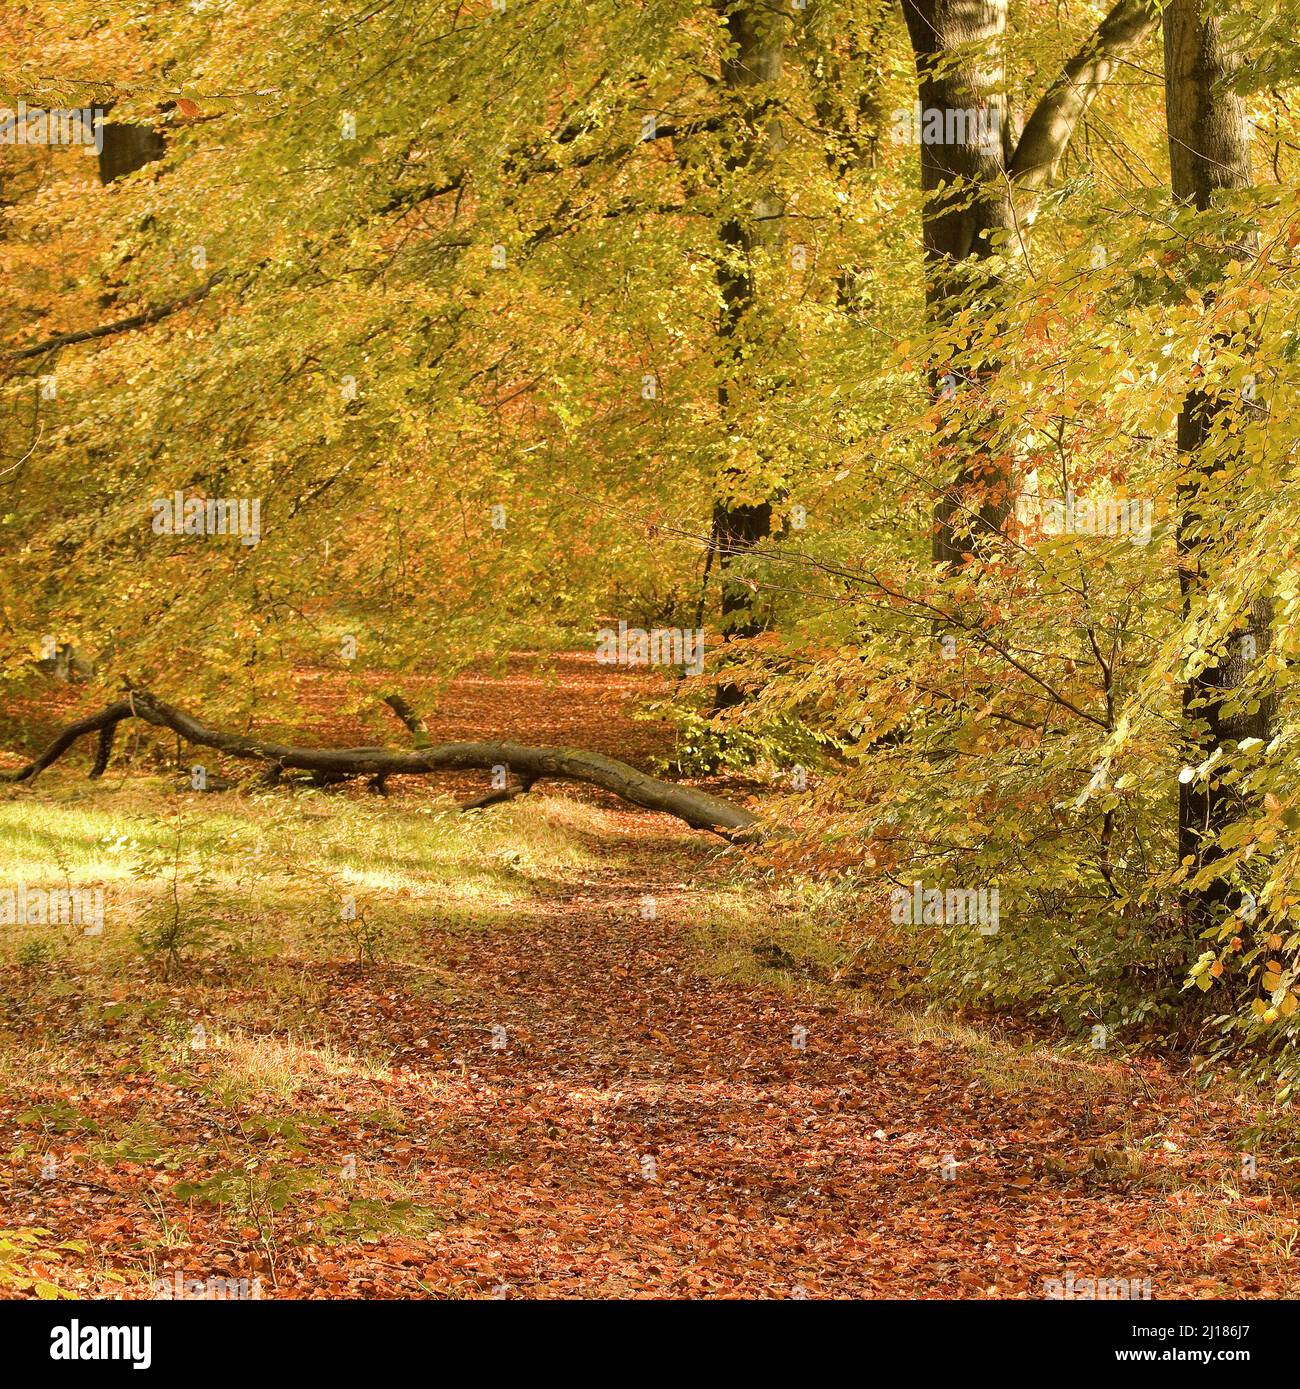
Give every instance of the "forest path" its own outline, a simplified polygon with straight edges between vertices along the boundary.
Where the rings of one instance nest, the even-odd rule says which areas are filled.
[[[1263,1154],[1255,1181],[1240,1181],[1244,1103],[1195,1091],[1161,1062],[1052,1051],[874,1005],[869,994],[755,966],[780,907],[720,840],[582,788],[541,788],[507,807],[429,820],[428,791],[220,801],[264,835],[296,833],[301,877],[314,880],[313,852],[338,852],[359,871],[392,872],[393,952],[360,963],[287,899],[257,896],[257,921],[290,920],[302,943],[251,935],[258,948],[200,958],[168,981],[137,957],[90,954],[17,975],[5,1015],[0,1131],[13,1158],[0,1172],[1,1224],[88,1246],[31,1260],[34,1275],[85,1295],[147,1297],[158,1280],[258,1279],[259,1296],[1044,1297],[1050,1279],[1098,1280],[1156,1298],[1294,1293],[1295,1208]],[[526,662],[453,684],[430,721],[433,736],[503,736],[592,747],[644,764],[664,733],[626,717],[636,682],[585,658],[543,676]],[[154,791],[85,786],[71,766],[41,796],[89,797],[98,814],[174,814]],[[337,676],[302,674],[316,698],[305,740],[354,741]],[[478,854],[460,880],[436,854]],[[720,930],[750,968],[715,953]],[[201,1050],[187,1039],[197,1017],[208,1030]]]
[[[728,873],[714,838],[604,798],[597,849],[600,867],[584,881],[553,882],[526,912],[429,939],[429,949],[455,980],[452,1018],[410,1017],[407,1032],[463,1039],[439,1057],[407,1051],[402,1059],[440,1087],[437,1162],[454,1172],[460,1211],[429,1270],[434,1288],[453,1282],[501,1296],[1044,1296],[1046,1278],[1127,1280],[1135,1295],[1198,1297],[1295,1287],[1282,1245],[1295,1227],[1289,1199],[1239,1182],[1241,1108],[1193,1091],[1159,1063],[1019,1053],[962,1028],[918,1027],[914,1020],[866,1007],[853,991],[716,977],[700,927],[720,910],[709,889]],[[491,688],[505,727],[537,742],[559,739],[638,759],[667,745],[660,729],[629,721],[621,700],[639,692],[635,674],[564,657],[560,684],[520,697],[511,675]],[[485,690],[475,690],[468,717],[481,720]]]
[[[638,814],[609,814],[619,822],[598,876],[539,902],[527,919],[443,941],[437,952],[475,1001],[458,1020],[475,1040],[439,1062],[409,1062],[438,1080],[442,1109],[436,1160],[458,1172],[459,1228],[447,1231],[436,1267],[464,1267],[501,1296],[1044,1296],[1046,1278],[1126,1279],[1158,1298],[1277,1290],[1278,1259],[1241,1227],[1244,1201],[1228,1196],[1240,1160],[1225,1142],[1233,1111],[1192,1094],[1154,1064],[992,1057],[959,1033],[919,1040],[915,1030],[837,1003],[704,976],[692,940],[692,896],[714,846]],[[1245,1197],[1243,1214],[1268,1216],[1271,1197]],[[644,897],[654,897],[655,920],[642,920]]]

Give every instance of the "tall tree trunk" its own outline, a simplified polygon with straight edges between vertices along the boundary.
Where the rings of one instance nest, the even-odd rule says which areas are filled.
[[[1004,236],[1014,248],[1027,228],[1038,198],[1053,179],[1078,124],[1122,57],[1142,43],[1155,24],[1159,0],[1120,0],[1044,93],[1021,130],[1005,98],[1002,47],[1007,15],[1007,0],[901,0],[916,65],[922,117],[942,121],[942,139],[920,143],[921,185],[926,199],[922,215],[928,303],[932,327],[948,327],[961,309],[975,304],[996,315],[1001,287],[988,259]],[[935,509],[932,546],[935,561],[954,568],[978,545],[978,535],[1001,529],[1010,508],[1014,478],[989,446],[999,421],[973,417],[955,464],[938,448],[935,462],[952,478]],[[932,367],[929,386],[936,398],[980,387],[998,368],[992,358],[961,357]]]
[[[1250,159],[1251,125],[1243,98],[1229,87],[1239,63],[1224,37],[1220,18],[1205,13],[1201,0],[1172,0],[1164,14],[1167,119],[1173,197],[1203,213],[1221,203],[1221,194],[1249,189],[1252,182]],[[1204,378],[1185,398],[1176,428],[1180,460],[1178,536],[1179,569],[1185,616],[1193,613],[1198,597],[1213,585],[1217,566],[1230,537],[1224,534],[1216,495],[1223,486],[1222,472],[1234,461],[1224,449],[1222,425],[1230,415],[1260,408]],[[1254,711],[1236,707],[1235,693],[1246,683],[1252,662],[1266,652],[1271,639],[1271,600],[1256,596],[1216,663],[1188,679],[1182,692],[1189,764],[1196,765],[1218,748],[1247,737],[1268,738],[1272,712],[1267,699]],[[1191,860],[1193,873],[1219,861],[1224,854],[1217,837],[1245,809],[1238,791],[1219,780],[1196,778],[1180,785],[1178,848],[1181,862]],[[1191,923],[1203,928],[1230,905],[1234,893],[1228,881],[1218,878],[1186,893],[1185,906]],[[1249,228],[1212,251],[1219,264],[1255,254],[1255,232]]]
[[[1004,93],[1002,46],[1007,14],[1006,0],[903,0],[904,13],[914,54],[922,119],[920,155],[927,302],[933,327],[950,325],[961,308],[996,295],[998,286],[988,263],[999,233],[1014,230],[1015,218],[1008,170],[1013,133]],[[932,544],[935,561],[955,566],[972,547],[971,533],[1000,529],[1010,505],[1011,479],[1001,475],[985,444],[994,421],[974,421],[964,443],[965,457],[936,507]],[[932,366],[928,382],[936,399],[978,388],[996,369],[995,361],[961,358]],[[942,139],[923,139],[926,121],[941,122]]]
[[[777,7],[753,0],[730,4],[720,0],[731,48],[722,63],[721,76],[732,103],[732,147],[726,155],[726,170],[743,178],[761,177],[784,149],[786,137],[774,99],[782,74],[787,17]],[[721,226],[722,255],[717,274],[721,305],[718,328],[724,375],[718,390],[723,426],[731,434],[749,426],[735,417],[731,387],[737,373],[753,369],[753,355],[746,347],[745,323],[755,304],[755,257],[779,245],[785,208],[777,189],[761,188],[747,207],[736,209]],[[752,636],[764,629],[764,620],[755,610],[750,589],[731,574],[732,565],[771,534],[774,497],[742,502],[732,495],[733,484],[744,480],[723,475],[713,514],[711,542],[719,563],[722,623],[725,636]],[[716,697],[719,709],[736,704],[741,696],[734,685],[722,684]]]
[[[103,143],[98,159],[99,176],[103,185],[134,172],[148,163],[161,159],[165,153],[165,139],[162,133],[148,125],[118,122],[106,122],[101,126]]]

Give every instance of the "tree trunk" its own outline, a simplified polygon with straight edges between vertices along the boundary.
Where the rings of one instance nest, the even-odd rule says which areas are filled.
[[[165,152],[165,140],[163,134],[147,125],[116,122],[106,123],[101,126],[103,141],[98,158],[99,176],[103,185],[134,172],[148,163],[161,159]]]
[[[99,744],[90,776],[99,778],[106,768],[117,725],[132,716],[173,731],[192,745],[211,748],[232,758],[264,762],[270,782],[278,782],[286,769],[310,772],[320,785],[356,777],[382,779],[396,775],[423,775],[442,770],[499,770],[503,775],[499,790],[463,808],[475,808],[513,797],[545,777],[593,784],[641,807],[673,815],[695,828],[706,829],[727,838],[742,838],[758,833],[759,817],[740,806],[703,791],[662,781],[615,759],[581,749],[526,746],[506,741],[428,745],[401,752],[381,747],[302,748],[216,730],[143,690],[132,688],[126,698],[66,727],[37,758],[15,772],[0,774],[0,781],[30,782],[86,734],[97,733]]]
[[[726,158],[727,172],[743,177],[763,174],[785,147],[786,137],[779,114],[773,107],[776,87],[782,77],[785,30],[790,19],[775,7],[751,0],[729,5],[721,1],[731,50],[722,63],[721,76],[732,105],[728,128],[734,143]],[[775,188],[761,189],[747,208],[734,212],[721,226],[722,253],[717,274],[721,303],[718,331],[724,375],[718,393],[724,429],[730,434],[743,432],[746,425],[734,417],[731,381],[737,372],[752,370],[753,354],[746,349],[744,328],[755,301],[755,257],[779,245],[785,208]],[[731,575],[732,565],[771,535],[773,504],[779,496],[744,502],[731,495],[735,483],[743,491],[745,479],[724,474],[713,514],[711,545],[718,558],[723,636],[752,636],[763,630],[766,622],[755,609],[750,589]],[[721,709],[740,701],[736,686],[725,684],[718,690],[717,703]]]
[[[999,232],[1013,231],[1015,221],[1008,167],[1013,133],[1005,96],[1001,50],[1007,15],[1006,0],[904,0],[903,8],[915,59],[923,136],[926,121],[942,122],[943,139],[920,142],[921,187],[925,199],[922,216],[927,301],[933,327],[950,325],[961,308],[996,295],[997,281],[987,264]],[[963,448],[965,456],[935,509],[932,549],[935,561],[954,567],[970,552],[979,531],[1000,530],[1010,505],[1010,484],[985,445],[997,421],[974,421]],[[936,400],[976,389],[997,369],[995,361],[958,356],[955,360],[932,366],[928,383]]]
[[[1123,55],[1141,44],[1156,22],[1156,0],[1120,0],[1042,96],[1021,132],[1003,93],[1002,43],[1007,17],[1007,0],[902,0],[914,55],[922,116],[942,123],[943,138],[920,143],[921,183],[926,200],[922,214],[927,296],[932,327],[950,326],[960,309],[977,305],[986,315],[997,315],[1001,287],[988,259],[1001,239],[1016,249],[1042,192],[1053,177],[1078,124]],[[954,464],[947,456],[953,445],[935,451],[939,475],[952,480],[934,509],[933,559],[953,569],[978,547],[978,536],[1001,530],[1009,512],[1014,482],[1007,465],[989,446],[1000,421],[975,415],[960,447],[961,460]],[[928,384],[936,400],[981,387],[998,368],[996,360],[958,355],[931,368]]]
[[[1167,118],[1173,197],[1203,213],[1222,201],[1219,195],[1248,189],[1252,182],[1250,159],[1251,126],[1244,99],[1229,88],[1239,63],[1223,37],[1221,19],[1203,12],[1201,0],[1172,0],[1164,14]],[[1213,582],[1218,559],[1231,537],[1224,535],[1214,494],[1223,486],[1222,472],[1233,462],[1221,445],[1226,417],[1260,408],[1203,380],[1184,400],[1176,429],[1180,460],[1178,534],[1179,571],[1185,617]],[[1216,663],[1187,680],[1183,692],[1187,764],[1196,766],[1216,749],[1249,736],[1267,740],[1272,715],[1268,700],[1252,711],[1232,707],[1232,695],[1245,684],[1253,661],[1265,654],[1271,639],[1272,616],[1270,599],[1262,595],[1253,600]],[[1218,836],[1245,808],[1239,794],[1220,780],[1199,778],[1180,784],[1178,853],[1194,874],[1223,858]],[[1190,922],[1202,928],[1230,907],[1233,891],[1225,879],[1188,890],[1184,902]],[[1212,253],[1219,263],[1255,254],[1255,234],[1251,229],[1227,238]]]

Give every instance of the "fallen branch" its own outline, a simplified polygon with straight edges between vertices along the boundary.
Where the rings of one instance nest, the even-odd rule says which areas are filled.
[[[69,725],[58,735],[37,758],[17,772],[4,774],[4,780],[20,782],[32,779],[55,761],[86,733],[98,732],[100,736],[96,758],[90,774],[91,779],[98,779],[106,769],[108,749],[111,745],[118,723],[133,714],[131,703],[125,700],[114,702],[98,713]]]
[[[461,806],[461,810],[480,809],[511,800],[528,793],[534,783],[534,779],[530,778],[517,779],[511,776],[504,787],[493,790],[478,798]]]
[[[404,751],[378,747],[336,748],[299,748],[215,730],[146,691],[131,688],[127,697],[65,728],[38,757],[24,767],[2,777],[11,782],[29,782],[66,752],[79,738],[94,731],[99,734],[98,752],[91,770],[92,779],[103,774],[117,724],[131,717],[174,731],[191,744],[212,748],[228,756],[266,763],[268,780],[275,781],[287,770],[305,771],[327,779],[366,776],[381,779],[391,775],[422,775],[439,771],[500,769],[515,780],[467,808],[491,804],[517,796],[543,778],[556,778],[594,785],[636,805],[675,816],[691,826],[729,837],[756,834],[759,819],[746,809],[708,793],[653,778],[624,763],[597,753],[571,748],[530,747],[507,741],[437,744]]]
[[[414,745],[418,748],[427,748],[433,745],[425,720],[400,693],[394,692],[384,696],[384,703],[390,708],[412,735]],[[527,793],[534,783],[534,778],[520,778],[510,775],[505,785],[460,806],[461,811],[485,808],[514,799]]]

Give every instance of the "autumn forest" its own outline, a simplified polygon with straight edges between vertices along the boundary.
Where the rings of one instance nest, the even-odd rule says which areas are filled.
[[[1098,1366],[1156,1346],[1161,1301],[1244,1302],[1217,1328],[1184,1311],[1175,1359],[1251,1359],[1250,1319],[1300,1291],[1300,699],[1300,50],[1297,0],[634,0],[8,0],[0,16],[0,1299],[42,1311],[40,1358],[182,1367],[181,1327],[239,1327],[240,1304],[589,1299],[891,1300],[944,1324],[958,1304],[1103,1302]]]

